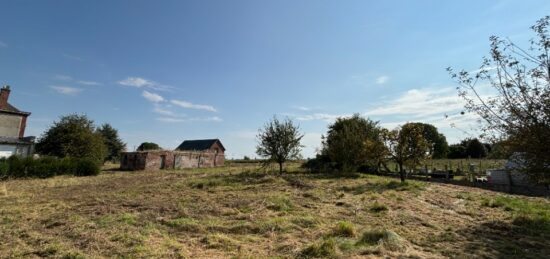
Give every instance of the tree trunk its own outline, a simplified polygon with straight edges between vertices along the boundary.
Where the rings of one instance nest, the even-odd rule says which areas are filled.
[[[399,171],[401,182],[404,183],[405,181],[405,173],[403,168],[403,164],[401,163],[399,163]]]
[[[279,172],[282,176],[283,170],[283,162],[279,162]]]

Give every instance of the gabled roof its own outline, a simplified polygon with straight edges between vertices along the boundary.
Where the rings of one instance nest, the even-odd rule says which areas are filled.
[[[6,105],[7,107],[3,109],[0,109],[0,114],[1,112],[8,113],[22,115],[27,116],[31,114],[30,112],[25,112],[21,111],[12,105],[8,103]]]
[[[181,143],[176,149],[177,150],[196,150],[200,151],[209,149],[210,148],[217,142],[223,150],[224,151],[226,150],[219,139],[205,139],[203,140],[186,140]]]

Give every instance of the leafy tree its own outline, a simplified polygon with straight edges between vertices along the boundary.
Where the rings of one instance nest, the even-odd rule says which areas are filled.
[[[137,151],[143,151],[154,150],[158,150],[162,149],[158,144],[151,142],[143,142],[138,146]]]
[[[103,161],[107,154],[107,148],[101,135],[95,131],[93,121],[89,119],[84,115],[73,114],[61,117],[59,122],[56,122],[41,136],[36,145],[36,149],[37,153],[44,155],[62,157],[89,158],[98,162]]]
[[[475,72],[468,72],[464,70],[456,73],[449,67],[448,70],[453,78],[459,82],[459,94],[467,101],[466,108],[482,117],[485,123],[483,124],[484,134],[494,142],[504,139],[510,151],[520,153],[518,164],[523,166],[521,170],[535,182],[550,186],[550,157],[547,150],[550,145],[550,38],[548,31],[550,23],[550,16],[546,16],[535,23],[531,28],[537,36],[530,41],[531,45],[527,50],[510,41],[494,36],[490,37],[491,46],[490,57],[484,58],[480,69]],[[483,93],[481,87],[486,85],[491,86],[496,94],[490,95]]]
[[[119,159],[120,153],[126,149],[126,144],[120,139],[118,135],[118,131],[109,124],[105,123],[101,127],[97,129],[98,133],[102,135],[104,139],[105,144],[108,150],[106,160],[112,161],[116,161]]]
[[[465,148],[463,145],[459,144],[451,144],[449,148],[449,152],[447,156],[450,159],[458,159],[465,158],[467,157]]]
[[[484,144],[480,142],[477,138],[467,140],[467,144],[465,146],[465,153],[467,157],[474,158],[483,158],[487,156],[487,151]]]
[[[422,133],[424,137],[429,143],[430,147],[429,152],[432,158],[443,158],[447,157],[449,150],[448,144],[446,138],[443,134],[439,133],[436,127],[430,124],[422,123],[410,123],[422,128]]]
[[[283,173],[283,165],[287,160],[292,159],[299,158],[300,154],[301,146],[300,142],[304,135],[299,132],[299,127],[296,125],[288,118],[283,121],[279,121],[275,116],[271,121],[264,125],[257,135],[258,143],[256,152],[259,156],[268,158],[269,160],[279,164],[279,172]]]
[[[401,182],[405,182],[405,167],[414,168],[420,164],[425,159],[429,157],[430,143],[425,138],[423,134],[423,129],[420,125],[413,123],[409,123],[390,131],[384,129],[383,134],[384,142],[391,158],[398,165]]]
[[[384,157],[385,147],[380,138],[380,127],[377,122],[362,117],[358,114],[354,114],[351,118],[338,118],[333,124],[329,125],[329,129],[326,137],[324,140],[322,153],[327,155],[330,160],[335,163],[340,169],[345,171],[352,170],[356,170],[361,166],[367,165],[372,168],[378,168]]]

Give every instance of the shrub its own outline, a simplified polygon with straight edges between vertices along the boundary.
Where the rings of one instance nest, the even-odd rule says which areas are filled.
[[[3,158],[1,159],[0,160],[0,180],[8,177],[9,171],[9,165],[7,160]]]
[[[98,175],[100,172],[100,167],[96,159],[88,159],[84,158],[86,159],[80,159],[76,162],[75,175],[78,176],[91,176]]]
[[[25,166],[21,158],[17,156],[12,156],[8,158],[9,172],[9,176],[18,178],[27,176],[26,175],[26,173]]]
[[[66,157],[68,158],[63,158],[58,161],[58,175],[66,174],[73,175],[75,174],[77,161],[75,160],[77,159],[70,158]]]
[[[353,223],[346,221],[341,221],[340,223],[339,221],[333,232],[333,235],[343,237],[353,237],[356,235],[355,228],[353,224]]]

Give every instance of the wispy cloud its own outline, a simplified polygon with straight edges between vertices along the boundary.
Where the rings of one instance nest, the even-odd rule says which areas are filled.
[[[64,57],[71,60],[78,61],[82,61],[84,60],[80,57],[72,55],[66,54],[64,52],[63,57]]]
[[[67,75],[57,74],[58,75],[54,75],[54,79],[62,81],[72,81],[73,78],[72,77]]]
[[[93,81],[83,81],[81,80],[76,82],[79,84],[84,85],[94,86],[101,85],[101,83]]]
[[[212,117],[192,118],[187,118],[167,117],[161,117],[157,118],[158,121],[170,123],[188,122],[197,121],[201,121],[210,122],[208,121],[215,122],[220,122],[223,120],[222,119],[216,116]]]
[[[176,114],[172,111],[165,109],[157,105],[153,110],[153,112],[154,112],[161,115],[173,117],[182,117]]]
[[[157,82],[143,78],[139,77],[126,77],[128,78],[118,81],[118,84],[125,86],[129,86],[139,88],[148,88],[150,89],[164,91],[172,89],[173,87],[161,84]]]
[[[389,78],[389,77],[384,75],[382,76],[378,76],[380,77],[376,78],[376,84],[382,85],[388,82]]]
[[[71,87],[65,86],[50,86],[50,88],[61,94],[68,95],[76,95],[83,91],[82,89],[78,88]]]
[[[0,48],[4,48],[9,47],[7,46],[9,45],[4,42],[0,41]]]
[[[181,100],[171,100],[170,102],[173,104],[183,108],[194,109],[203,110],[213,112],[217,112],[217,111],[213,106],[207,105],[198,104],[194,104],[190,102]]]
[[[348,117],[351,115],[343,114],[339,115],[333,114],[319,113],[315,113],[313,114],[303,115],[299,115],[295,117],[298,120],[303,121],[307,121],[320,120],[328,122],[332,122],[336,120],[337,118],[342,117]]]
[[[155,103],[163,102],[165,99],[161,96],[155,93],[153,93],[145,90],[142,92],[142,96],[149,101]]]

